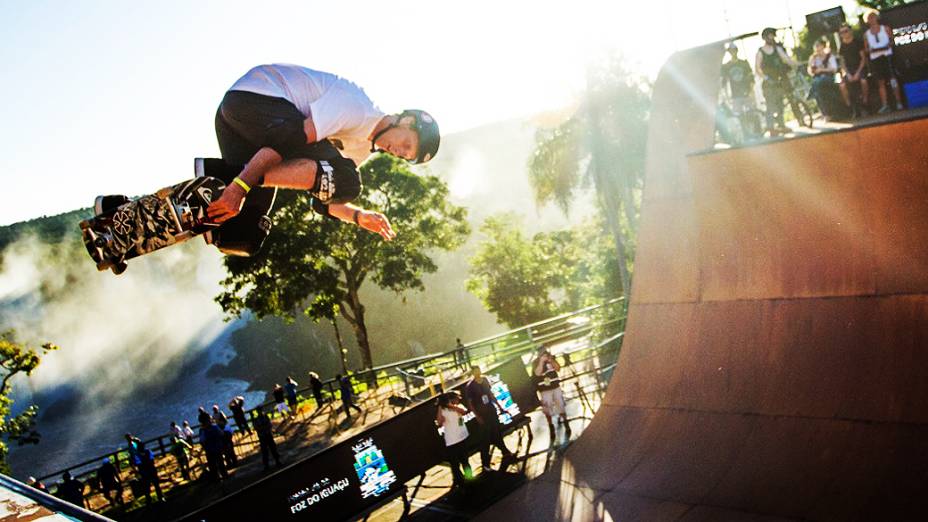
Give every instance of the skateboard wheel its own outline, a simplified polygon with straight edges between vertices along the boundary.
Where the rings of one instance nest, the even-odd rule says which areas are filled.
[[[126,271],[128,264],[125,262],[121,262],[116,264],[111,267],[112,272],[116,275],[119,275]]]
[[[95,247],[102,248],[106,246],[106,240],[102,237],[96,237],[93,241]]]

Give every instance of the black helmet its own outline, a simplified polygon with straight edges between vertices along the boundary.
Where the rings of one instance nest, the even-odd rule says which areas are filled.
[[[769,34],[771,33],[775,35],[776,35],[776,29],[771,27],[766,27],[768,28],[763,29],[761,33],[761,37],[764,38]]]
[[[383,134],[389,130],[397,126],[405,120],[410,121],[409,128],[415,131],[418,137],[418,150],[415,158],[408,160],[410,163],[417,164],[427,162],[435,156],[438,150],[440,142],[440,134],[438,125],[434,118],[425,111],[413,109],[407,109],[397,116],[396,122],[383,129],[374,136],[372,140],[372,152],[375,151],[373,143]]]
[[[398,122],[402,122],[404,118],[412,116],[413,121],[410,127],[416,131],[418,136],[418,148],[416,158],[410,162],[415,164],[427,162],[435,156],[438,150],[440,142],[440,134],[438,125],[434,118],[425,111],[412,109],[406,109],[399,115]]]

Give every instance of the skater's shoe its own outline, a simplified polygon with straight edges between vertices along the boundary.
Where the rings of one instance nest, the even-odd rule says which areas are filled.
[[[104,195],[95,197],[94,210],[95,215],[101,215],[122,205],[129,202],[129,198],[123,195]]]
[[[890,107],[888,105],[883,105],[878,111],[877,110],[878,114],[883,114],[887,113],[891,111]]]

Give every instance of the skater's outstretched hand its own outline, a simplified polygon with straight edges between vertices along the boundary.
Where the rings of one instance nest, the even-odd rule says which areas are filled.
[[[235,183],[230,183],[224,190],[220,198],[212,202],[207,209],[207,214],[211,221],[218,223],[222,223],[237,215],[240,211],[246,192],[242,187]]]
[[[358,225],[366,230],[379,234],[384,240],[389,241],[396,237],[396,233],[393,229],[387,217],[383,214],[375,211],[361,210],[357,218]]]

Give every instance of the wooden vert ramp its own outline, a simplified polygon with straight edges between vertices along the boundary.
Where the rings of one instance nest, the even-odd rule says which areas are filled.
[[[678,53],[663,68],[654,86],[647,174],[634,282],[625,343],[604,402],[589,427],[551,471],[532,481],[481,515],[481,520],[910,520],[928,517],[928,170],[928,119],[916,119],[722,151],[694,153],[712,146],[715,102],[723,45],[717,44]]]

